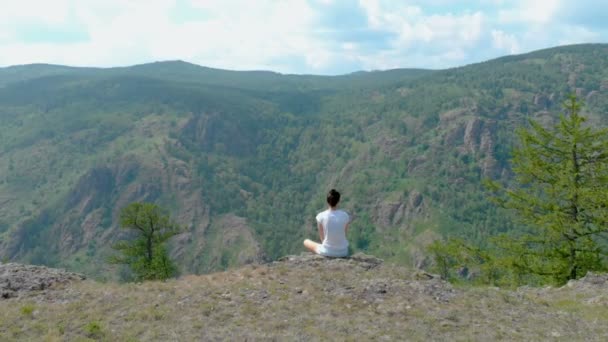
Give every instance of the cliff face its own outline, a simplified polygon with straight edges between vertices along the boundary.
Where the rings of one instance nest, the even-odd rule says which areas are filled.
[[[70,279],[44,288],[28,288],[9,298],[0,298],[0,339],[4,341],[52,339],[73,340],[85,338],[109,340],[141,339],[150,341],[181,340],[245,340],[270,339],[299,341],[310,340],[372,340],[376,339],[424,341],[433,340],[548,340],[555,339],[603,341],[608,333],[608,276],[591,274],[560,288],[522,288],[514,289],[454,287],[433,275],[387,264],[372,256],[360,254],[344,259],[330,259],[305,253],[285,257],[271,264],[251,265],[230,271],[199,276],[188,276],[175,280],[122,285]],[[58,271],[11,264],[0,266],[0,289],[7,276],[7,270],[18,270],[10,279],[56,275]]]
[[[377,203],[372,216],[375,224],[381,230],[397,227],[403,230],[411,229],[411,225],[412,221],[422,218],[428,205],[424,203],[424,198],[422,194],[416,190],[413,190],[407,194],[403,194],[395,200],[384,200]]]
[[[37,216],[14,227],[2,250],[2,257],[12,260],[28,259],[35,263],[52,264],[58,261],[99,277],[112,277],[112,274],[99,274],[99,270],[106,270],[105,258],[112,253],[111,246],[126,236],[119,226],[119,211],[133,201],[167,203],[169,194],[174,207],[170,207],[172,217],[184,228],[182,233],[171,241],[170,253],[184,273],[197,273],[264,260],[264,254],[245,220],[236,216],[218,217],[212,221],[209,214],[210,209],[203,199],[201,186],[188,163],[169,154],[163,148],[159,148],[154,159],[145,160],[136,155],[130,155],[110,164],[94,167],[81,176],[66,198],[65,202],[44,211]],[[85,250],[88,257],[99,256],[84,266],[72,257]],[[34,246],[44,240],[52,242],[47,249],[31,252]],[[41,226],[45,227],[39,234],[31,233]],[[228,257],[234,250],[237,255]]]

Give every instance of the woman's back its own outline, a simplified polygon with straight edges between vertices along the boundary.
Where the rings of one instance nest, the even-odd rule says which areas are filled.
[[[336,210],[328,209],[316,215],[317,222],[323,224],[324,236],[322,243],[326,248],[337,250],[346,250],[348,247],[348,242],[345,233],[345,227],[349,221],[349,215],[342,210]]]
[[[346,236],[350,220],[349,215],[345,212],[336,208],[340,200],[340,193],[332,188],[327,195],[327,202],[329,209],[319,213],[316,217],[317,225],[321,242],[320,244],[306,238],[303,243],[306,248],[313,252],[324,256],[333,257],[346,257],[348,254],[348,243]]]

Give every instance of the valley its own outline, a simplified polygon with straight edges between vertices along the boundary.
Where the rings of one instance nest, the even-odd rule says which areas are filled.
[[[344,194],[342,207],[354,216],[349,238],[353,252],[364,251],[394,263],[423,268],[431,263],[424,246],[444,236],[463,236],[482,247],[489,236],[519,229],[511,214],[494,206],[487,198],[482,182],[485,178],[510,182],[509,157],[514,141],[513,131],[533,119],[549,124],[559,117],[562,101],[572,92],[585,102],[583,112],[593,124],[606,125],[608,118],[608,44],[588,44],[558,47],[446,70],[406,69],[357,73],[339,76],[286,75],[263,71],[241,72],[212,69],[180,61],[160,62],[121,68],[74,68],[50,65],[28,65],[0,68],[0,259],[67,268],[100,280],[116,279],[121,271],[106,263],[112,245],[123,236],[116,219],[121,208],[136,200],[159,203],[186,229],[171,242],[171,254],[183,274],[202,274],[251,263],[270,261],[302,250],[301,240],[315,237],[314,215],[324,207],[325,192],[333,186]]]

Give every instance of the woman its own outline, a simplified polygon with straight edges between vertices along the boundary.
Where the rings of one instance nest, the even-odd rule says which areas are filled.
[[[346,212],[337,208],[340,198],[340,193],[333,188],[327,195],[327,201],[329,208],[316,216],[317,223],[321,244],[308,239],[304,240],[304,246],[313,252],[324,256],[333,257],[344,257],[348,255],[348,242],[346,238],[346,234],[348,230],[349,216]]]

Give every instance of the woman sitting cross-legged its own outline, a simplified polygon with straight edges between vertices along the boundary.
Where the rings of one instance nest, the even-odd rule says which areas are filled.
[[[308,239],[304,240],[304,246],[313,252],[324,256],[333,257],[344,257],[348,255],[348,242],[346,238],[346,234],[348,230],[349,216],[346,212],[337,208],[340,198],[340,193],[332,188],[327,195],[327,202],[330,208],[316,215],[317,223],[321,244]]]

